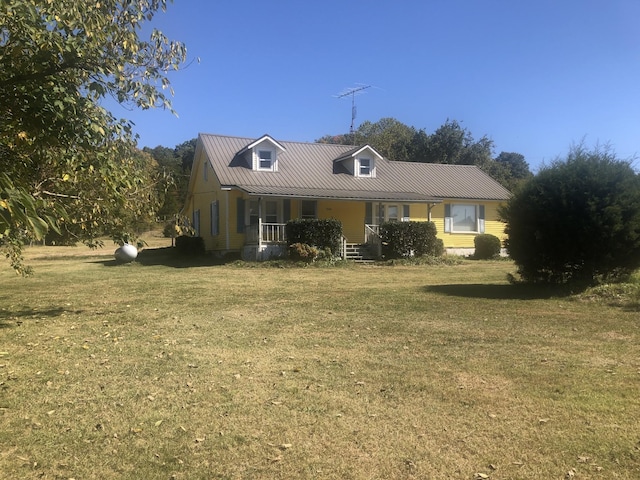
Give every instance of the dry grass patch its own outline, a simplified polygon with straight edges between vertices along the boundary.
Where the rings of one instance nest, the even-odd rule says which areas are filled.
[[[216,266],[181,268],[159,265],[114,265],[109,251],[86,256],[87,249],[30,249],[36,277],[20,279],[7,271],[0,274],[0,469],[6,478],[364,478],[473,478],[479,472],[491,478],[563,478],[572,471],[576,478],[636,478],[640,467],[640,369],[638,312],[512,287],[503,280],[512,267],[508,262],[467,262],[453,266],[401,266],[291,269]]]

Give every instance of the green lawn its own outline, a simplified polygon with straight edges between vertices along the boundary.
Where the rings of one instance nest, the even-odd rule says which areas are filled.
[[[272,268],[231,265],[187,266],[141,255],[140,262],[116,266],[109,251],[92,252],[83,248],[33,247],[26,254],[36,273],[32,278],[19,278],[6,266],[0,270],[0,477],[11,479],[294,479],[490,478],[495,479],[640,479],[640,314],[637,310],[509,285],[505,278],[514,268],[508,261],[462,263],[450,266],[357,266],[322,268]]]

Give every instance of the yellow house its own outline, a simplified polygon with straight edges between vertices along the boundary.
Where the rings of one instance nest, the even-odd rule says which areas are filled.
[[[359,251],[358,245],[376,245],[378,226],[385,221],[434,221],[447,251],[473,252],[475,234],[490,233],[504,240],[504,225],[498,218],[497,207],[511,196],[508,191],[476,166],[399,162],[385,158],[369,145],[358,147],[328,144],[277,141],[267,134],[257,139],[199,134],[186,202],[183,213],[190,218],[197,234],[203,238],[206,250],[220,254],[238,252],[246,259],[260,260],[283,254],[286,248],[285,223],[296,218],[337,219],[343,224],[344,251]]]

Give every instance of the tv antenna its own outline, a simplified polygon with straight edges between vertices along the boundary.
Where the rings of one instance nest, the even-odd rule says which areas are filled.
[[[336,98],[343,98],[351,95],[352,101],[352,112],[350,130],[350,134],[353,135],[354,131],[354,123],[357,113],[357,109],[355,103],[355,99],[356,93],[361,92],[366,89],[371,87],[371,85],[362,85],[345,90],[336,96]]]

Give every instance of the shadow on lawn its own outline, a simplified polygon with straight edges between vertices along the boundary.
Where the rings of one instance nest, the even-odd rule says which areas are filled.
[[[426,292],[435,293],[451,296],[470,298],[497,299],[532,300],[536,299],[548,299],[554,297],[560,297],[569,296],[570,292],[565,291],[562,289],[545,286],[536,286],[520,284],[447,284],[445,285],[436,285],[426,286],[422,289]]]
[[[181,255],[177,253],[175,247],[163,247],[159,248],[146,248],[141,251],[134,262],[144,266],[166,266],[176,268],[185,268],[202,267],[220,265],[227,263],[223,260],[209,255],[199,255],[195,256]],[[113,258],[108,260],[100,260],[96,262],[109,267],[123,265]]]
[[[58,317],[68,313],[75,314],[83,313],[79,310],[71,310],[60,307],[51,307],[53,308],[43,309],[23,308],[19,310],[10,310],[4,309],[0,310],[0,328],[8,328],[17,325],[21,325],[24,321],[40,319],[47,317]]]

